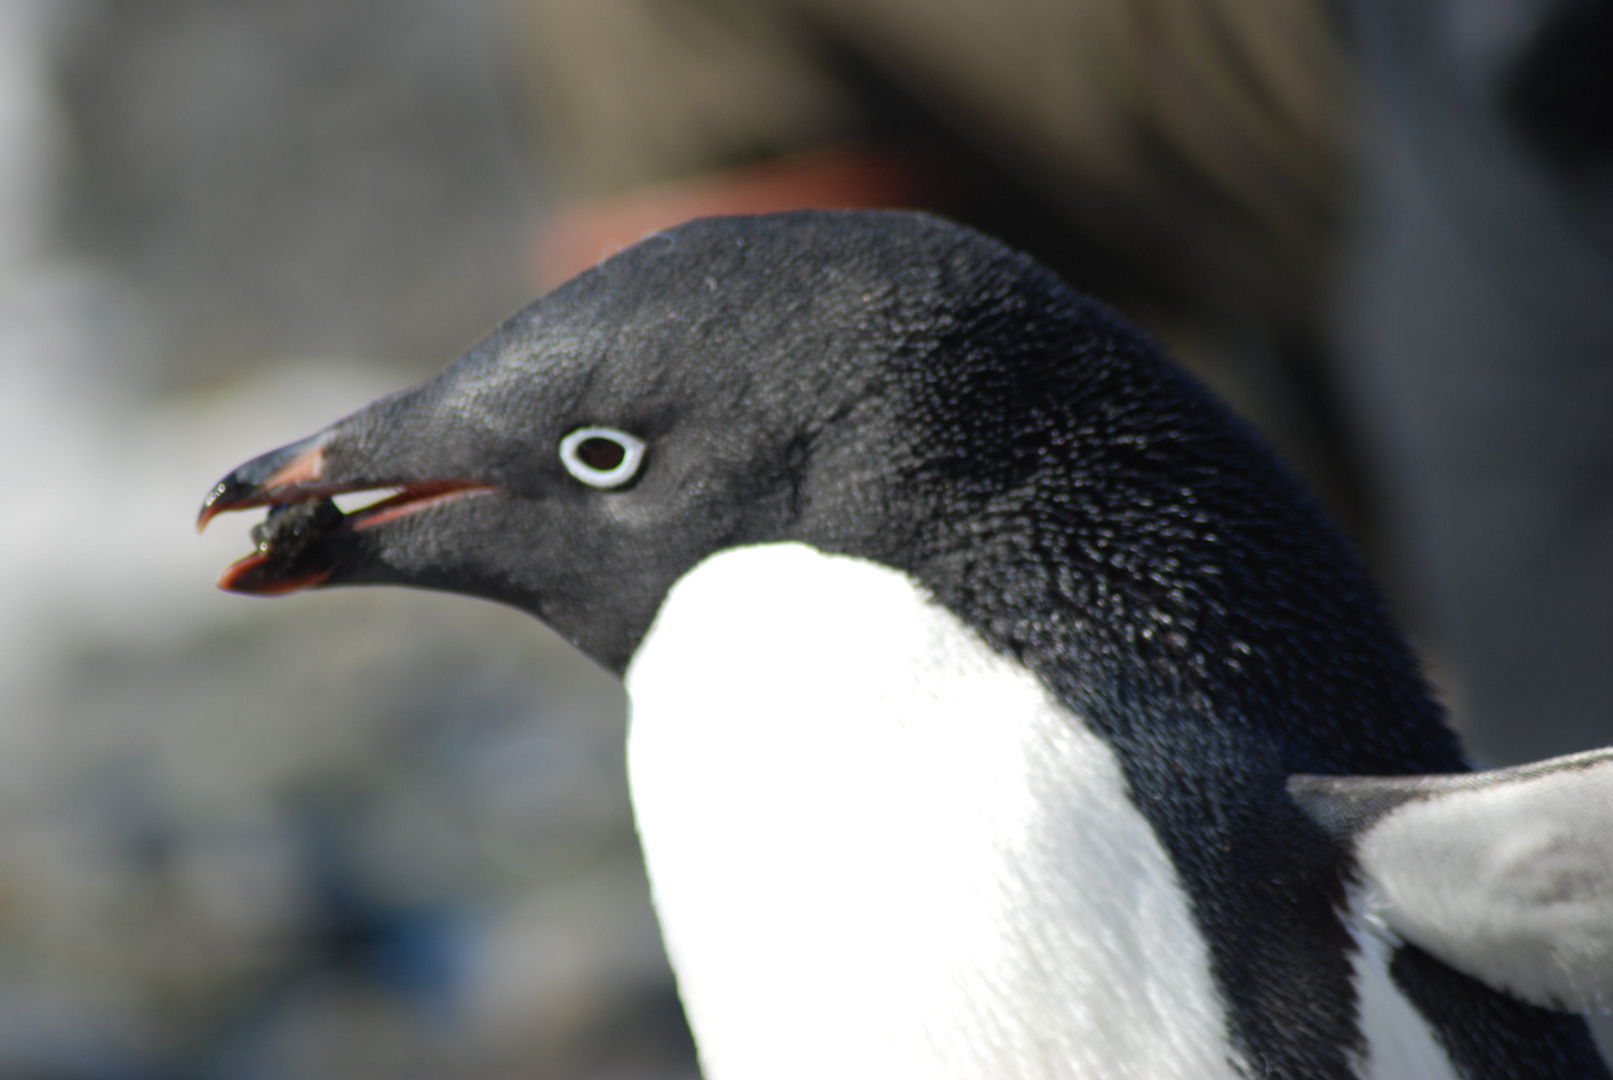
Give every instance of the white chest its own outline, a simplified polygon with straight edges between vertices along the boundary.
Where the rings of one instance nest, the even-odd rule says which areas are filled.
[[[1113,751],[1020,667],[997,654],[899,572],[796,545],[772,545],[720,553],[677,583],[629,673],[631,788],[660,919],[710,1080],[786,1077],[1125,1077],[1206,1080],[1237,1075],[1222,1004],[1208,975],[1207,954],[1171,862],[1130,801]]]

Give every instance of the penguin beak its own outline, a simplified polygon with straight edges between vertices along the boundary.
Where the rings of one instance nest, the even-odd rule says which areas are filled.
[[[361,562],[367,546],[363,533],[433,505],[472,493],[496,490],[496,484],[466,479],[409,479],[353,474],[350,469],[335,469],[326,450],[340,425],[255,458],[230,473],[210,490],[197,518],[199,532],[221,513],[270,506],[269,518],[251,531],[257,550],[227,567],[217,582],[226,591],[259,595],[277,595],[323,585],[344,565]],[[332,502],[334,495],[375,490],[380,500],[347,514]]]
[[[262,455],[242,465],[214,486],[205,499],[197,520],[197,530],[202,533],[214,517],[222,513],[278,503],[293,503],[331,493],[321,491],[327,470],[323,444],[330,438],[327,431]]]

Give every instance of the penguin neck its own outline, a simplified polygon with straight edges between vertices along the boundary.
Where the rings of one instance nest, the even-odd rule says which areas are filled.
[[[1234,1076],[1238,1067],[1205,946],[1172,863],[1132,801],[1113,750],[1023,667],[998,653],[899,571],[795,543],[723,551],[676,583],[627,673],[632,710],[629,757],[633,798],[662,929],[709,1077],[720,1080],[759,1076]]]

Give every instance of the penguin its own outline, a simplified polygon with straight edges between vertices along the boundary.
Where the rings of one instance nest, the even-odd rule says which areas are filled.
[[[208,494],[199,524],[222,512],[268,506],[253,552],[224,572],[223,588],[256,595],[353,584],[399,584],[484,597],[528,611],[627,683],[629,782],[657,913],[707,1077],[802,1077],[1480,1079],[1610,1076],[1579,1016],[1613,983],[1613,904],[1596,829],[1613,821],[1613,764],[1606,753],[1507,774],[1470,774],[1457,740],[1356,556],[1256,434],[1121,318],[1016,250],[938,218],[910,212],[806,211],[697,221],[649,237],[538,299],[435,377],[235,469]],[[331,496],[373,490],[379,501],[344,514]]]

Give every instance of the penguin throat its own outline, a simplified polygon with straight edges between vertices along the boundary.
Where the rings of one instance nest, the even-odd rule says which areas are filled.
[[[632,709],[629,756],[633,798],[660,920],[707,1074],[715,1080],[799,1076],[1232,1077],[1240,1073],[1206,950],[1171,861],[1131,801],[1113,751],[1021,665],[1001,655],[898,571],[794,543],[723,551],[676,583],[627,673]]]

